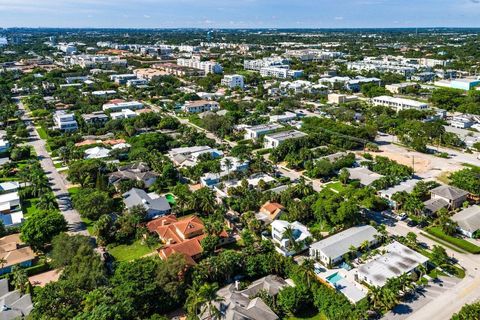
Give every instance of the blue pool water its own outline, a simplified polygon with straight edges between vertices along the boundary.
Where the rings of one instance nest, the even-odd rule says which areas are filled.
[[[343,279],[343,277],[337,273],[333,274],[327,277],[326,280],[332,284],[336,284],[339,281]]]

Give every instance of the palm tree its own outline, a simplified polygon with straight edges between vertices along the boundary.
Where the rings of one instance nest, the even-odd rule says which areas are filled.
[[[312,259],[305,259],[302,264],[301,266],[301,270],[303,270],[303,275],[306,281],[308,289],[311,285],[311,279],[315,277],[315,261]]]
[[[37,207],[44,210],[52,210],[56,209],[57,206],[56,199],[53,193],[49,192],[46,193],[40,196],[39,200],[37,203]]]
[[[381,288],[376,286],[371,286],[367,295],[368,300],[372,303],[374,309],[378,311],[382,303],[382,292]]]
[[[230,158],[227,157],[226,159],[225,157],[224,164],[227,169],[227,175],[229,178],[230,174],[230,169],[232,168],[233,164]]]
[[[221,316],[220,310],[216,307],[215,303],[224,300],[216,294],[219,288],[217,284],[212,284],[206,283],[199,288],[199,294],[201,298],[200,306],[201,310],[200,317],[206,313],[210,319],[217,319]]]
[[[12,273],[13,277],[12,282],[15,287],[15,289],[19,290],[23,293],[24,293],[26,288],[29,281],[28,276],[25,270],[26,269],[21,268],[15,265],[12,269]]]
[[[282,236],[282,240],[284,239],[288,240],[288,243],[286,247],[287,250],[292,250],[295,252],[296,252],[300,249],[301,245],[300,243],[297,243],[295,236],[295,230],[290,226],[288,226],[284,231]]]
[[[370,244],[368,240],[366,240],[362,242],[360,246],[361,251],[364,252],[369,248]]]

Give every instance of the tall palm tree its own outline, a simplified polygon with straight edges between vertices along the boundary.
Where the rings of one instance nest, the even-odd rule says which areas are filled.
[[[301,270],[303,270],[303,277],[305,278],[307,285],[308,288],[310,288],[311,284],[311,279],[314,278],[315,278],[315,260],[311,259],[305,259],[302,264],[301,266]]]
[[[229,178],[230,174],[230,170],[233,166],[233,162],[227,157],[224,162],[225,166],[227,169],[227,175]]]
[[[218,319],[221,315],[220,310],[216,307],[215,303],[224,300],[216,294],[219,288],[217,284],[212,284],[206,283],[200,287],[199,292],[201,298],[201,302],[200,306],[201,310],[200,316],[202,316],[206,313],[209,319]]]
[[[41,195],[38,202],[37,203],[37,207],[44,210],[52,210],[56,209],[57,205],[56,199],[53,193],[49,192],[48,192]]]
[[[378,310],[380,309],[382,302],[382,292],[381,288],[376,286],[371,286],[367,295],[368,300],[372,303],[373,307],[373,309]]]
[[[27,287],[27,285],[29,281],[28,276],[25,270],[15,265],[12,269],[12,274],[13,276],[12,283],[15,287],[15,289],[19,290],[23,293],[24,293]]]

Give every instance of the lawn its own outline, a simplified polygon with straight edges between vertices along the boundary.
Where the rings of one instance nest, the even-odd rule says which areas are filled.
[[[326,186],[332,190],[337,192],[339,193],[344,191],[346,189],[340,181],[336,181],[338,182],[328,183]]]
[[[427,231],[427,232],[436,237],[462,249],[470,253],[476,254],[480,253],[480,247],[470,242],[463,239],[450,236],[446,234],[440,229],[437,227],[431,227],[425,230]]]
[[[82,222],[84,223],[87,230],[90,235],[94,234],[93,233],[93,227],[95,222],[87,218],[81,217]]]
[[[119,245],[112,248],[108,249],[108,252],[118,261],[129,261],[137,259],[141,257],[154,251],[155,250],[147,246],[142,244],[139,239],[131,244]]]
[[[71,197],[72,197],[80,191],[80,187],[72,187],[68,189],[68,191]]]
[[[36,206],[36,205],[39,200],[38,198],[31,198],[33,199],[28,199],[22,200],[22,202],[21,204],[24,215],[25,218],[39,211],[40,211]]]
[[[39,133],[40,138],[44,140],[48,139],[48,137],[49,137],[47,133],[42,127],[37,127],[39,128],[36,128],[38,135]]]

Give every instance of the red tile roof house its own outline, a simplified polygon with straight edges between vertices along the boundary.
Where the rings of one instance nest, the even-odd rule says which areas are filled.
[[[164,259],[168,259],[169,256],[175,253],[183,254],[186,258],[189,264],[195,264],[195,260],[199,258],[203,252],[203,249],[201,245],[201,240],[206,237],[205,231],[205,227],[201,219],[196,216],[191,216],[178,219],[174,215],[171,215],[155,219],[147,223],[147,229],[152,233],[156,233],[165,245],[164,247],[158,250],[160,258]],[[229,242],[232,240],[224,230],[220,235],[220,246]]]

